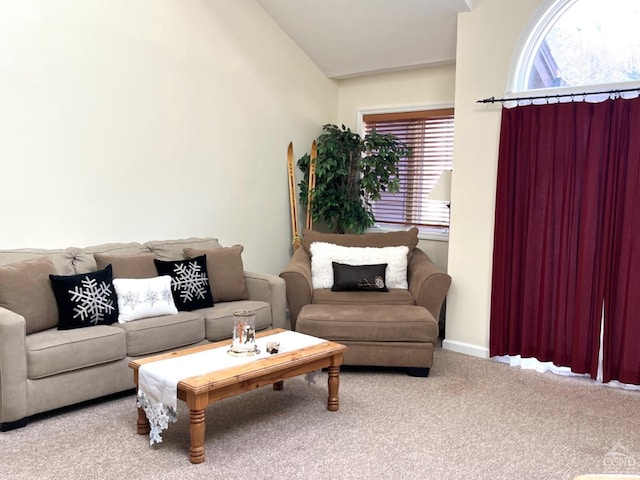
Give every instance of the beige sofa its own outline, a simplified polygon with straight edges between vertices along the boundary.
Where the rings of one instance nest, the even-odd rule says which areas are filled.
[[[241,261],[242,246],[223,248],[215,238],[190,238],[186,239],[134,243],[105,244],[82,248],[0,250],[0,427],[2,431],[26,425],[28,418],[32,415],[134,388],[133,373],[128,367],[129,361],[134,358],[231,337],[234,310],[246,309],[256,312],[256,330],[289,327],[286,312],[285,283],[278,276],[244,271]],[[60,330],[57,324],[56,298],[47,288],[48,273],[65,276],[95,272],[107,262],[112,266],[113,278],[148,278],[152,260],[183,260],[207,252],[206,260],[214,303],[211,307],[125,322]],[[24,315],[8,309],[13,305],[19,305]],[[42,265],[52,265],[53,272],[42,271]],[[232,292],[234,285],[240,289],[240,294]]]
[[[418,248],[418,230],[413,228],[405,231],[359,234],[331,234],[305,230],[302,239],[302,246],[295,251],[290,261],[279,275],[286,281],[286,290],[292,327],[297,331],[339,342],[349,347],[344,356],[344,365],[405,366],[411,375],[428,376],[438,335],[438,320],[442,305],[451,283],[451,277],[437,267],[430,259],[426,253]],[[380,250],[386,247],[401,247],[403,254],[403,272],[406,278],[406,284],[399,288],[390,288],[386,291],[336,291],[332,288],[316,288],[313,279],[313,243],[324,245],[329,251],[336,250],[336,255],[349,255],[349,250],[357,250],[364,254],[363,250]]]

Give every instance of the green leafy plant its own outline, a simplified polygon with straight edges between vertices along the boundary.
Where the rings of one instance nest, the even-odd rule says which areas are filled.
[[[408,154],[408,150],[392,135],[379,133],[374,130],[363,138],[344,126],[339,127],[332,124],[325,124],[323,128],[323,132],[317,139],[316,177],[315,188],[312,188],[311,213],[314,222],[324,221],[334,233],[360,233],[374,225],[375,218],[372,209],[372,202],[380,199],[380,193],[386,191],[397,193],[399,189],[398,165],[399,160]],[[301,203],[306,206],[308,197],[310,156],[307,152],[296,164],[304,173],[304,177],[299,184],[300,191],[299,196]]]

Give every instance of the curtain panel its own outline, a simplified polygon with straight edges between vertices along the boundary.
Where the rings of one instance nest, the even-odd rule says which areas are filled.
[[[491,304],[490,355],[519,355],[570,367],[575,373],[587,373],[596,378],[598,371],[601,333],[603,337],[603,379],[640,384],[640,293],[640,257],[638,239],[640,235],[640,99],[618,99],[597,103],[576,102],[520,106],[502,111],[497,183]],[[604,333],[600,329],[604,312]]]

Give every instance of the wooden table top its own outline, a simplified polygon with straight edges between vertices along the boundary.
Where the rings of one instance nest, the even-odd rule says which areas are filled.
[[[347,348],[346,346],[328,340],[308,347],[281,352],[265,357],[259,357],[254,360],[238,365],[212,371],[206,374],[184,378],[178,382],[178,389],[198,393],[220,389],[284,370],[295,370],[296,366],[306,365],[310,363],[343,353]],[[148,363],[175,358],[217,348],[229,348],[231,340],[225,340],[214,343],[186,348],[182,350],[167,353],[134,360],[129,363],[130,368],[137,370],[143,365]],[[261,332],[256,335],[257,339],[288,331],[284,329],[274,329]]]

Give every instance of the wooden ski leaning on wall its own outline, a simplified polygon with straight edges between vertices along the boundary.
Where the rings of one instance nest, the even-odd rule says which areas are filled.
[[[300,246],[301,242],[298,227],[298,214],[296,192],[295,170],[292,141],[290,142],[287,151],[288,173],[289,194],[292,235],[292,243],[295,251]]]
[[[316,167],[317,149],[317,145],[316,140],[313,140],[310,156],[308,186],[307,199],[306,222],[306,228],[312,231],[313,221],[312,214],[311,209],[312,211],[313,192],[315,188],[316,176]]]

